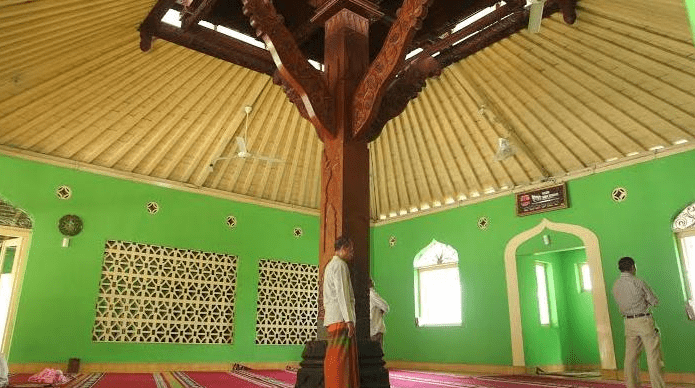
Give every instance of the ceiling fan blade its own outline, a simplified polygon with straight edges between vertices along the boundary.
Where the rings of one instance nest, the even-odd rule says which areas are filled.
[[[248,154],[244,138],[237,136],[236,139],[238,150],[239,153]]]
[[[251,157],[257,159],[273,163],[284,163],[284,160],[274,158],[265,156],[255,155],[251,155]]]

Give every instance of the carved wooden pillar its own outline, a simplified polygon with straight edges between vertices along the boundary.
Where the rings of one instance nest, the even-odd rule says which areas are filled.
[[[369,275],[369,154],[366,140],[353,139],[351,120],[352,95],[369,65],[368,46],[369,19],[345,8],[331,16],[320,12],[317,17],[325,17],[325,72],[329,94],[334,96],[334,136],[325,138],[322,160],[320,263],[320,325],[322,325],[323,309],[321,297],[323,270],[333,256],[335,239],[341,235],[348,235],[354,240],[355,252],[351,273],[356,300],[355,306],[357,319],[356,325],[358,338],[366,340],[369,336],[369,307],[367,279]]]
[[[324,268],[334,253],[334,240],[341,235],[349,235],[355,243],[355,255],[351,271],[356,300],[357,330],[361,388],[385,388],[390,386],[380,344],[369,340],[369,308],[368,289],[369,263],[369,160],[368,143],[377,137],[386,121],[404,109],[407,101],[415,96],[428,76],[438,73],[439,68],[433,59],[419,61],[408,69],[403,68],[405,53],[432,0],[405,0],[376,59],[370,63],[369,52],[369,21],[383,16],[371,0],[323,0],[311,22],[325,26],[324,58],[325,72],[320,72],[310,66],[269,0],[243,0],[245,13],[267,46],[277,67],[274,81],[282,85],[291,101],[299,108],[300,113],[312,123],[324,145],[322,165],[319,265],[319,339],[307,343],[297,378],[296,388],[323,388],[323,361],[326,344],[323,327],[322,280]],[[386,114],[378,115],[384,95],[393,93],[387,101],[399,109],[390,108]],[[402,82],[413,83],[410,87]],[[395,79],[401,73],[400,81]]]

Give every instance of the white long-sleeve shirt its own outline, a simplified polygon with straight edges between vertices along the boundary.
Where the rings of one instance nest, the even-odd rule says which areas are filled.
[[[383,318],[383,315],[389,311],[389,306],[385,300],[377,293],[373,287],[370,287],[369,291],[370,297],[370,336],[373,336],[378,333],[383,333],[385,330],[385,326]]]
[[[650,288],[645,282],[628,272],[622,272],[620,277],[615,282],[612,291],[622,316],[643,314],[648,312],[648,307],[658,305],[659,301]]]
[[[324,319],[324,326],[328,326],[334,323],[341,322],[356,322],[354,293],[351,282],[349,269],[347,263],[335,255],[325,268],[323,278],[323,303],[325,312]]]

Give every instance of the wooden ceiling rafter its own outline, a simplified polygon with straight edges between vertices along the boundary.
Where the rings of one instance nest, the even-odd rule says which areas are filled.
[[[196,25],[206,17],[218,0],[193,0],[189,6],[184,5],[181,15],[181,29],[187,31],[191,29],[191,27]]]

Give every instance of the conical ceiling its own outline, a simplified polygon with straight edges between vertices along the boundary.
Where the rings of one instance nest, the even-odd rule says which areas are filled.
[[[388,123],[380,138],[371,144],[372,219],[377,220],[456,203],[558,177],[563,178],[592,168],[674,148],[689,149],[695,140],[695,53],[682,0],[583,0],[578,3],[578,21],[572,26],[565,25],[559,14],[543,21],[539,35],[521,31],[445,69],[439,78],[429,80],[424,90],[403,114]],[[153,5],[151,0],[126,2],[70,0],[8,1],[0,2],[0,152],[64,164],[77,163],[85,168],[113,175],[164,182],[217,195],[314,212],[319,208],[320,154],[322,146],[310,124],[304,120],[268,76],[159,40],[148,53],[140,52],[137,28]],[[237,156],[236,136],[244,136],[250,154],[282,159],[284,164]],[[516,151],[513,157],[498,162],[495,157],[499,137],[507,138]],[[244,106],[252,106],[246,132]]]

